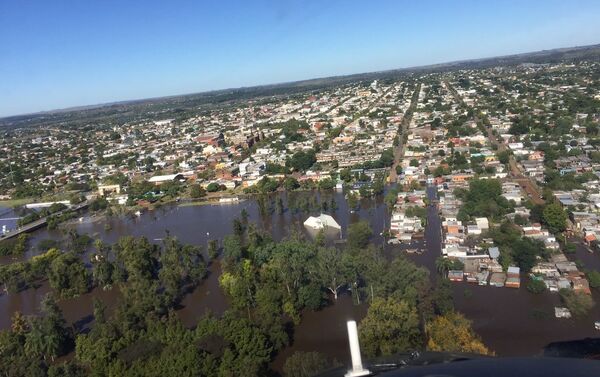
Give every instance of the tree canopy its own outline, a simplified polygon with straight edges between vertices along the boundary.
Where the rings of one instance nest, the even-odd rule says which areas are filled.
[[[474,179],[469,182],[469,189],[465,191],[463,190],[457,190],[456,195],[464,202],[457,217],[461,220],[467,220],[473,217],[488,217],[498,219],[509,213],[514,211],[514,203],[510,202],[501,196],[502,192],[500,181],[493,179]]]
[[[371,304],[366,317],[362,320],[359,327],[361,346],[365,355],[370,357],[391,355],[401,352],[407,352],[422,348],[423,339],[419,324],[419,316],[415,308],[405,301],[397,301],[391,298],[387,299],[377,298]]]
[[[470,322],[461,314],[456,312],[450,312],[444,315],[435,317],[435,319],[427,324],[425,329],[428,338],[427,343],[427,349],[431,351],[442,352],[452,352],[469,353],[490,354],[490,352],[471,328]]]
[[[549,231],[553,233],[563,232],[566,228],[567,215],[560,204],[556,203],[552,203],[544,206],[542,218],[544,223],[548,228]]]

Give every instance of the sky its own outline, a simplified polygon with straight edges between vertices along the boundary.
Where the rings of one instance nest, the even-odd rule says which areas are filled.
[[[297,0],[204,0],[190,1],[168,0],[72,0],[0,0],[0,117],[77,106],[299,80],[423,65],[466,59],[488,57],[562,47],[580,46],[600,43],[600,1],[554,0],[477,0],[397,0],[393,1],[365,0]]]

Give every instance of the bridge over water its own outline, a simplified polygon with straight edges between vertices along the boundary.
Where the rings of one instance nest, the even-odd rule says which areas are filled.
[[[12,231],[6,233],[0,236],[0,241],[10,239],[16,237],[21,234],[30,232],[45,226],[47,223],[48,216],[34,221],[27,224]],[[52,216],[61,214],[67,211],[78,211],[84,209],[88,207],[91,201],[86,201],[69,208],[55,213],[50,216]]]

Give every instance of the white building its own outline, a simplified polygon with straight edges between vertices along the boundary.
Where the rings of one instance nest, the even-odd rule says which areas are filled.
[[[317,217],[313,216],[309,217],[304,223],[305,226],[309,228],[318,230],[323,229],[326,227],[329,227],[341,230],[341,227],[335,220],[332,216],[326,214],[322,214]]]

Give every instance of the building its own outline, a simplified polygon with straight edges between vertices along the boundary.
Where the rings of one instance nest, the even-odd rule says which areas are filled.
[[[117,185],[99,185],[98,188],[98,193],[100,196],[104,196],[111,193],[120,194],[121,190],[121,189],[120,185],[116,184]]]
[[[181,181],[185,180],[185,177],[180,173],[175,173],[177,174],[164,175],[151,177],[148,181],[155,184],[155,185],[159,185],[166,182]]]
[[[464,277],[463,271],[461,270],[450,270],[448,273],[448,279],[451,281],[455,282],[459,282],[463,281]]]
[[[555,317],[558,318],[571,318],[571,315],[570,310],[564,307],[555,307]]]
[[[505,286],[511,288],[519,288],[520,286],[520,269],[519,267],[509,266],[507,272],[507,278],[505,282]]]
[[[332,216],[326,214],[322,214],[317,217],[313,216],[309,217],[304,223],[305,226],[312,229],[319,230],[326,228],[324,227],[329,227],[341,230],[341,227],[335,220]]]
[[[494,272],[496,273],[492,273],[489,284],[491,286],[500,287],[504,287],[506,280],[506,274],[502,272]]]

